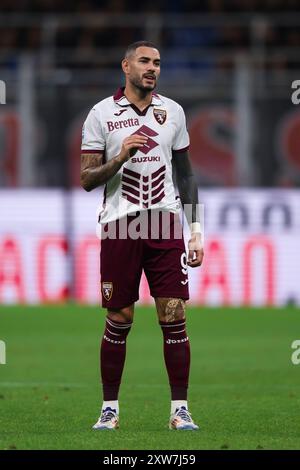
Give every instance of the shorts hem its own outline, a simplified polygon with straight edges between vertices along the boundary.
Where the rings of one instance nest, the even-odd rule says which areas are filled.
[[[184,300],[189,300],[189,298],[190,298],[188,294],[186,295],[179,295],[178,293],[174,293],[164,292],[163,294],[161,293],[156,293],[150,292],[150,294],[153,298],[162,297],[164,298],[169,297],[176,298]]]
[[[125,308],[138,301],[139,299],[139,297],[138,297],[128,301],[127,302],[123,302],[118,304],[113,304],[113,305],[109,303],[109,302],[104,305],[103,300],[102,303],[102,308],[111,309],[120,309]]]

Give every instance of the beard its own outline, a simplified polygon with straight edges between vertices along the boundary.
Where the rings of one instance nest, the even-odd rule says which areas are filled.
[[[142,92],[146,92],[153,91],[156,87],[156,79],[153,84],[154,85],[144,85],[142,81],[143,79],[138,78],[140,77],[131,77],[130,80],[131,84],[141,91]]]

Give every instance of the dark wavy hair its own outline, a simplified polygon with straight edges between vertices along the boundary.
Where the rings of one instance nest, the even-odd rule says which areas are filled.
[[[142,40],[143,41],[138,41],[133,43],[128,46],[125,53],[125,57],[127,57],[134,53],[138,47],[148,47],[158,49],[156,45],[150,41]]]

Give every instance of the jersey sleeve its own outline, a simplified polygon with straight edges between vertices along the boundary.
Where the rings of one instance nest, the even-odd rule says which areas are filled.
[[[105,148],[105,140],[103,134],[98,112],[95,108],[92,108],[87,117],[84,123],[82,130],[82,141],[81,150],[83,154],[88,152],[95,153],[103,153]]]
[[[177,151],[184,151],[188,150],[190,141],[189,140],[189,136],[186,125],[186,121],[185,114],[182,107],[178,105],[177,129],[177,130],[173,144],[172,149],[172,150]]]

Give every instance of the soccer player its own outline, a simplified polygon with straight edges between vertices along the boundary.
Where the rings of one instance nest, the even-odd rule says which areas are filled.
[[[118,395],[126,354],[126,339],[132,325],[134,314],[134,304],[137,300],[141,275],[144,270],[155,303],[164,341],[164,357],[171,390],[171,412],[169,428],[177,430],[197,430],[198,426],[193,421],[188,408],[187,396],[190,362],[190,346],[185,324],[185,302],[189,297],[188,288],[187,265],[194,268],[201,265],[203,257],[202,237],[197,206],[198,200],[197,189],[188,156],[189,140],[183,108],[174,101],[153,92],[160,74],[160,55],[156,45],[146,41],[139,41],[129,46],[121,65],[125,76],[125,87],[119,89],[114,95],[101,101],[94,106],[88,115],[83,128],[81,171],[81,185],[87,192],[105,184],[104,202],[100,217],[103,235],[113,226],[117,229],[115,236],[103,236],[101,243],[101,278],[102,304],[107,310],[106,324],[101,346],[100,361],[103,392],[103,403],[99,419],[93,428],[99,430],[119,428],[119,410]],[[180,237],[174,235],[179,222],[179,208],[172,177],[172,168],[175,172],[181,203],[193,208],[186,214],[191,231],[187,261],[181,225]],[[131,237],[129,231],[130,222],[138,221],[143,214],[142,226],[149,222],[145,237]],[[157,215],[158,236],[153,236],[153,215]],[[163,227],[165,214],[169,216],[168,228],[171,236],[166,236],[167,230]],[[120,236],[122,220],[126,220],[126,236]]]

